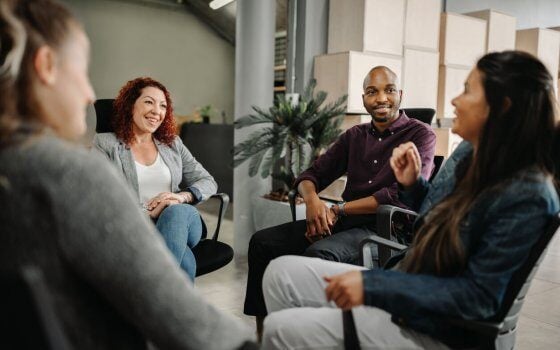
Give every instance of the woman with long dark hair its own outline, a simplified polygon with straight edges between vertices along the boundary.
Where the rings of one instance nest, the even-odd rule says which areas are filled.
[[[266,272],[263,287],[267,308],[272,312],[265,321],[264,344],[266,348],[338,348],[342,346],[342,320],[335,306],[345,309],[354,308],[359,339],[365,348],[434,349],[465,345],[462,331],[445,323],[445,318],[482,319],[492,317],[500,306],[508,283],[551,218],[560,208],[559,200],[553,184],[554,167],[552,158],[555,130],[555,102],[552,77],[540,61],[527,53],[508,51],[488,54],[481,58],[468,76],[463,93],[452,101],[456,116],[452,130],[465,140],[450,157],[431,185],[420,175],[420,159],[413,143],[405,143],[394,150],[390,163],[401,188],[400,199],[419,213],[414,226],[415,237],[410,250],[390,259],[386,270],[365,270],[354,266],[300,257],[284,257],[273,261]]]
[[[96,99],[88,77],[89,40],[82,27],[66,8],[54,0],[1,0],[0,5],[0,200],[0,273],[17,274],[25,267],[32,266],[42,271],[63,331],[73,349],[147,349],[150,342],[160,349],[238,349],[251,338],[251,331],[240,322],[212,307],[194,289],[186,274],[181,271],[148,217],[139,210],[135,196],[109,162],[69,141],[80,137],[86,130],[86,107]]]

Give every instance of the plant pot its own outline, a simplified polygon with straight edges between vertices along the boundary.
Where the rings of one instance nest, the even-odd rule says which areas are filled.
[[[291,213],[289,203],[271,200],[259,196],[253,198],[252,202],[253,214],[253,223],[256,231],[261,230],[265,228],[287,223],[292,221]],[[296,219],[301,220],[305,219],[305,205],[304,203],[296,205]]]

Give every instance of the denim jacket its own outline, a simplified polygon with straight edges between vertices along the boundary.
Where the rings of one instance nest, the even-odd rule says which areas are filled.
[[[476,319],[486,319],[495,315],[503,299],[508,282],[527,256],[529,251],[551,218],[560,208],[559,199],[550,177],[533,169],[526,169],[519,172],[510,180],[505,181],[498,189],[480,195],[461,225],[460,234],[467,260],[466,268],[460,275],[453,277],[440,277],[428,274],[410,274],[396,270],[371,270],[363,272],[365,304],[380,308],[392,314],[393,322],[429,335],[451,346],[467,344],[469,340],[460,330],[445,323],[445,318]],[[463,141],[450,157],[431,184],[422,178],[409,190],[400,193],[401,200],[419,213],[416,222],[423,219],[432,208],[450,194],[455,187],[457,166],[460,161],[472,154],[472,145]]]

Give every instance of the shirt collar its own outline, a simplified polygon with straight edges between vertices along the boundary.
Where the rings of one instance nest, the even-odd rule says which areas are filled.
[[[408,124],[409,118],[406,114],[402,109],[399,109],[399,115],[397,119],[393,121],[383,133],[391,133],[396,131],[407,124]],[[375,128],[373,122],[373,118],[370,124],[370,129],[373,134],[379,133],[379,131]]]

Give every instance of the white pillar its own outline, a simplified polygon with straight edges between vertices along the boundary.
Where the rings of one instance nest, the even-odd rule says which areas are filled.
[[[313,76],[313,65],[315,56],[325,54],[327,50],[328,20],[329,14],[329,4],[328,0],[297,0],[296,2],[290,1],[290,12],[288,22],[288,40],[293,39],[292,31],[295,29],[295,46],[289,45],[289,49],[295,48],[295,55],[291,54],[290,50],[288,56],[288,75],[287,79],[288,91],[298,93],[302,93]],[[292,82],[292,71],[295,78]],[[297,25],[292,25],[295,20]]]
[[[274,71],[275,23],[275,0],[237,0],[236,29],[235,98],[234,116],[235,120],[252,112],[252,105],[267,109],[273,102]],[[248,161],[234,169],[234,197],[235,201],[234,210],[234,248],[237,255],[246,255],[250,238],[254,231],[251,200],[252,197],[262,195],[270,191],[270,179],[263,179],[258,175],[252,178],[248,177]],[[234,135],[234,143],[238,144],[247,138],[250,133],[264,126],[257,126],[249,128],[236,129]]]

